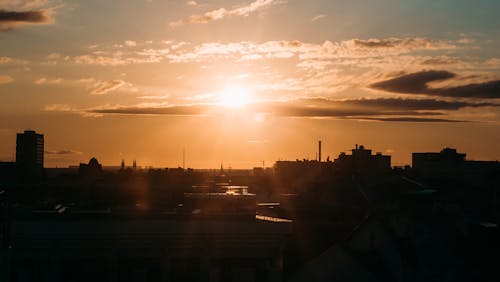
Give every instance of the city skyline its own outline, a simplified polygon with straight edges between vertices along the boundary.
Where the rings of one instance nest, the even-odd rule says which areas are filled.
[[[206,1],[76,1],[46,0],[40,1],[5,0],[0,3],[0,161],[13,160],[16,133],[30,128],[45,135],[45,166],[49,167],[74,165],[94,157],[105,165],[119,165],[124,158],[130,165],[135,158],[140,166],[181,167],[185,150],[187,168],[217,168],[223,163],[234,168],[249,168],[273,163],[278,160],[315,159],[317,139],[323,141],[323,159],[336,157],[339,152],[348,151],[357,143],[391,156],[393,165],[411,164],[411,152],[437,151],[449,146],[467,154],[470,159],[500,160],[500,51],[500,23],[496,15],[500,4],[492,1],[378,1],[296,1],[262,0]]]
[[[280,159],[274,161],[270,164],[262,160],[261,166],[245,167],[232,167],[231,163],[220,163],[220,174],[226,170],[239,169],[268,169],[272,168],[276,169],[285,163],[302,166],[318,165],[327,167],[333,165],[346,162],[346,159],[357,159],[364,158],[369,159],[378,164],[374,167],[382,167],[388,170],[392,168],[396,169],[405,169],[423,167],[422,163],[431,160],[438,160],[441,158],[461,162],[498,164],[499,160],[483,160],[466,158],[468,153],[457,153],[456,148],[445,147],[439,152],[434,152],[428,151],[411,153],[411,163],[403,165],[395,164],[391,162],[392,156],[366,147],[361,144],[355,144],[353,148],[339,152],[332,157],[329,155],[323,158],[323,141],[318,140],[316,150],[315,157],[313,158]],[[15,159],[11,162],[1,162],[4,166],[13,168],[17,166],[21,173],[34,176],[42,176],[44,168],[55,168],[44,165],[44,158],[46,154],[53,154],[44,148],[44,135],[32,130],[26,130],[22,133],[17,133]],[[125,159],[121,159],[119,166],[115,164],[106,164],[107,168],[134,169],[157,169],[162,167],[157,167],[147,164],[137,165],[137,160],[133,158],[132,162],[127,163]],[[67,168],[86,167],[90,166],[95,167],[102,171],[102,166],[96,158],[92,157],[88,162],[82,161],[78,163],[70,164]],[[216,170],[219,168],[211,167],[192,167],[186,166],[185,153],[185,149],[183,149],[182,156],[182,165],[177,165],[177,168],[183,169]],[[350,151],[352,154],[345,154]]]

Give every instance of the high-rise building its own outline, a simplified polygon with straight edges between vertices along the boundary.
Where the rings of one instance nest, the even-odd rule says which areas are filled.
[[[22,174],[28,176],[41,176],[43,171],[44,159],[44,138],[43,134],[38,134],[34,131],[30,130],[25,130],[24,133],[18,133],[16,143],[16,164]]]

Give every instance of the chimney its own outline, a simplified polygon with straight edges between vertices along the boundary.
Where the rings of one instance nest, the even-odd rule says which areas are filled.
[[[318,161],[321,162],[321,148],[322,150],[321,146],[322,145],[321,143],[321,139],[318,143]]]

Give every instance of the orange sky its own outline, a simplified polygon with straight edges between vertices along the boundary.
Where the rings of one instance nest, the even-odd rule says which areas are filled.
[[[500,93],[500,23],[495,12],[500,6],[485,0],[471,2],[459,0],[427,1],[326,1],[237,0],[231,1],[168,1],[145,0],[118,1],[2,0],[0,7],[0,160],[13,160],[16,133],[30,128],[45,134],[46,167],[74,165],[94,157],[106,165],[119,165],[122,158],[130,165],[134,159],[142,166],[177,166],[182,164],[182,150],[186,151],[187,165],[196,168],[218,167],[220,163],[237,168],[260,166],[263,160],[270,166],[278,159],[315,158],[317,140],[323,140],[325,156],[333,158],[361,143],[374,151],[392,155],[394,165],[408,164],[415,151],[438,151],[445,147],[455,147],[472,159],[500,160]]]

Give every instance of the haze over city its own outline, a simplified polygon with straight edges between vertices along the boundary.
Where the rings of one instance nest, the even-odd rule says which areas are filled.
[[[262,161],[271,166],[276,160],[315,159],[317,140],[323,140],[323,156],[333,158],[361,142],[378,152],[392,156],[392,165],[411,164],[411,152],[438,151],[445,147],[453,147],[467,154],[469,159],[500,160],[500,109],[500,22],[497,17],[500,3],[486,0],[398,1],[394,0],[372,1],[295,1],[291,0],[183,1],[134,0],[118,1],[0,0],[0,161],[14,161],[15,134],[30,128],[45,135],[45,167],[74,165],[96,156],[103,165],[119,165],[123,158],[130,165],[135,158],[140,166],[173,167],[182,166],[184,150],[187,167],[214,168],[223,163],[234,168],[249,168],[262,165]]]

